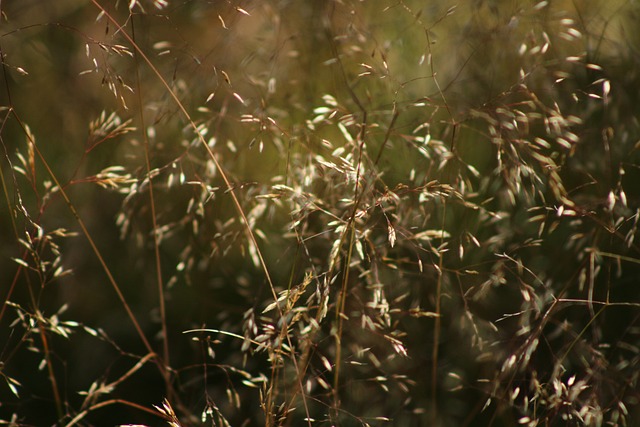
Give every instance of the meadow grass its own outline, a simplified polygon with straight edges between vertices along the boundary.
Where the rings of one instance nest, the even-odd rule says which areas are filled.
[[[640,251],[636,239],[640,209],[640,169],[638,108],[637,7],[633,2],[468,2],[433,1],[209,2],[68,0],[44,5],[37,2],[0,3],[2,77],[0,107],[1,178],[3,198],[0,269],[4,274],[0,315],[0,422],[8,425],[333,426],[472,426],[633,425],[640,422],[638,380],[640,357]]]

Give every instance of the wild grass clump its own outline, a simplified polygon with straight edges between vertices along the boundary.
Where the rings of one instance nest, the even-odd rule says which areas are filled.
[[[640,215],[637,50],[633,27],[638,10],[631,2],[478,2],[459,6],[447,1],[419,2],[179,2],[157,0],[103,3],[65,1],[39,8],[25,3],[0,4],[2,76],[0,141],[3,161],[0,173],[6,210],[0,212],[5,229],[0,268],[5,274],[1,311],[0,420],[9,425],[333,426],[414,425],[454,426],[633,425],[640,422],[638,386],[640,322],[638,219]]]

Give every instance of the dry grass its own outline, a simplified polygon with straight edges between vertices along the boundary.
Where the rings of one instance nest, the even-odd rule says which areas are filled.
[[[279,2],[67,1],[39,9],[35,4],[1,4],[0,48],[3,65],[0,132],[3,160],[0,170],[6,210],[0,212],[6,232],[0,247],[4,303],[0,312],[0,421],[8,425],[333,426],[415,425],[462,426],[633,425],[639,421],[640,295],[636,288],[640,250],[635,239],[640,211],[635,20],[638,10],[632,2],[511,2],[509,6],[488,1],[456,6],[444,0],[429,3],[332,1],[290,5]]]

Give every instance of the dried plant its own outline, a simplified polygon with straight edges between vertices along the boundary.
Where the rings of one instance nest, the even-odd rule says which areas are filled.
[[[0,422],[10,425],[328,426],[421,425],[448,426],[634,425],[639,422],[640,294],[636,289],[640,251],[636,241],[640,211],[640,126],[637,119],[637,43],[633,30],[639,8],[632,2],[501,2],[397,1],[258,2],[90,1],[37,7],[29,3],[0,3],[2,189],[7,209],[0,212],[5,229],[0,266],[5,275],[0,323]]]

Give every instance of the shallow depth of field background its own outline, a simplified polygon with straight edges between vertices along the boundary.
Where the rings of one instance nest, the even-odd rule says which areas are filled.
[[[640,71],[639,4],[634,1],[385,1],[171,1],[30,0],[0,2],[0,137],[2,200],[0,207],[0,420],[13,425],[450,426],[634,425],[640,422],[640,249],[637,239],[640,210]]]

